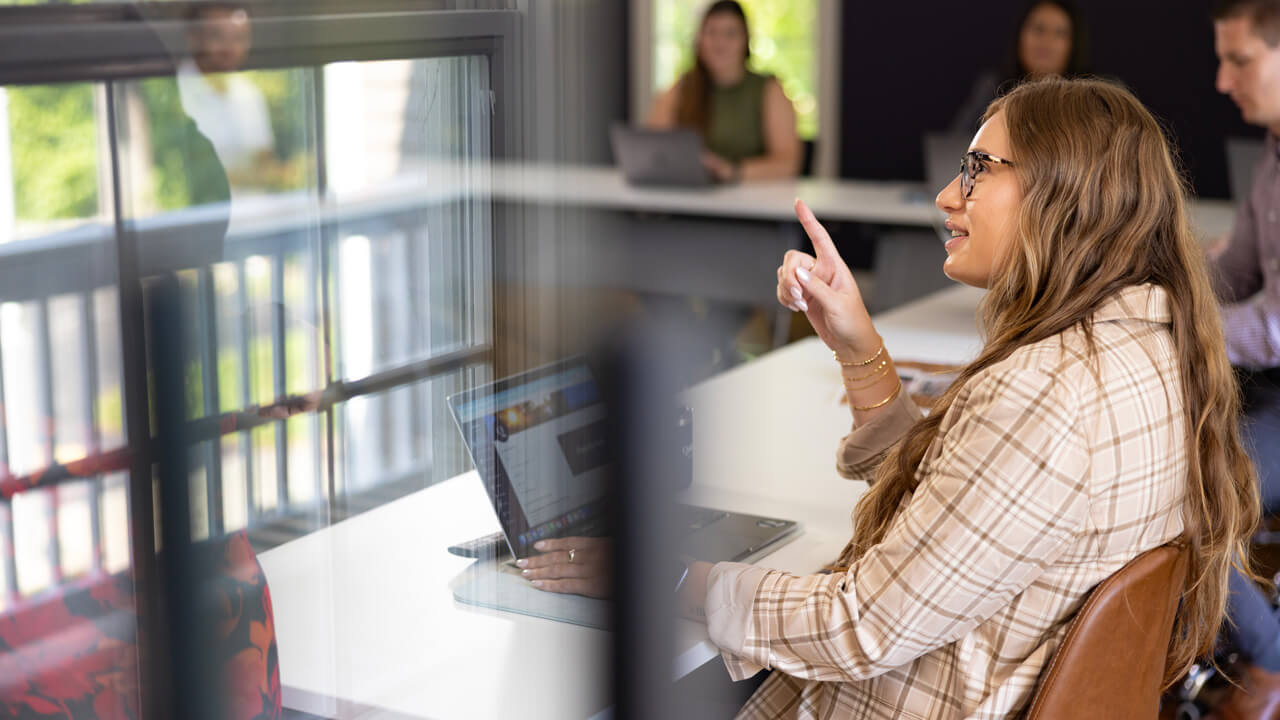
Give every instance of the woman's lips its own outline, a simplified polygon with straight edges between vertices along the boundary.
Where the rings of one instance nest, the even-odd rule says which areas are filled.
[[[949,251],[960,244],[963,241],[968,239],[968,235],[959,235],[952,238],[945,243],[945,248]]]

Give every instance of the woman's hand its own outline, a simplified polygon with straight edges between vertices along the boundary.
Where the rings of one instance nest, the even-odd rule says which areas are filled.
[[[712,176],[716,180],[720,182],[729,182],[738,180],[738,169],[736,165],[714,153],[707,151],[703,151],[700,158],[703,165]]]
[[[681,615],[691,619],[706,622],[705,601],[710,571],[714,565],[701,561],[693,561],[688,567],[688,574],[680,588],[677,599],[677,606]]]
[[[611,547],[609,539],[593,537],[569,537],[538,541],[534,547],[543,554],[517,561],[517,566],[523,569],[522,575],[539,589],[551,592],[576,594],[597,598],[609,597],[610,592],[611,570]]]
[[[829,235],[803,201],[797,200],[795,206],[796,214],[814,246],[816,257],[794,250],[786,252],[782,266],[777,269],[777,298],[780,303],[791,310],[804,312],[818,335],[842,360],[855,361],[872,355],[881,347],[881,340],[876,332],[852,274],[839,255]]]

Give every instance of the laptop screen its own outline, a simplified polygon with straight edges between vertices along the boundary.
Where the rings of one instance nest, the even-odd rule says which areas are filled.
[[[608,469],[606,414],[598,386],[588,365],[582,360],[568,360],[449,397],[451,407],[515,555],[524,557],[537,540],[569,534],[569,530],[602,516]]]

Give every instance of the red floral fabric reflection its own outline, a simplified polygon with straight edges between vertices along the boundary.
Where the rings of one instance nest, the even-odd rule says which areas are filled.
[[[0,718],[138,719],[137,635],[133,579],[129,572],[71,582],[60,586],[54,594],[25,600],[15,609],[0,616]],[[244,531],[199,545],[200,551],[212,553],[217,573],[213,595],[220,610],[215,651],[222,666],[226,717],[232,720],[278,720],[282,712],[277,649],[269,588]]]

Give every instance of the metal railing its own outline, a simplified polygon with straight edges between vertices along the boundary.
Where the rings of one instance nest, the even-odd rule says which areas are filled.
[[[242,482],[245,507],[239,509],[250,530],[295,512],[329,520],[348,491],[328,456],[344,402],[378,397],[431,380],[431,390],[400,392],[406,396],[374,408],[365,427],[352,430],[363,436],[363,469],[376,475],[364,490],[417,476],[420,486],[462,470],[466,462],[460,445],[449,452],[402,452],[415,443],[415,425],[446,446],[459,443],[451,427],[437,427],[446,393],[488,377],[490,320],[473,310],[487,306],[490,273],[484,239],[435,238],[453,223],[447,218],[476,215],[476,200],[451,194],[433,197],[408,182],[372,197],[345,202],[325,201],[299,194],[257,199],[250,217],[238,212],[224,243],[208,240],[225,222],[227,207],[206,206],[166,213],[129,226],[139,244],[143,276],[178,273],[184,280],[196,315],[187,352],[194,368],[187,381],[199,389],[186,436],[199,442],[195,454],[204,479],[203,526],[211,537],[225,532],[233,509],[223,506],[227,482]],[[101,378],[102,352],[93,295],[112,286],[112,228],[92,224],[56,234],[0,246],[0,302],[25,302],[34,306],[38,409],[44,423],[42,467],[19,475],[9,472],[8,426],[0,428],[0,524],[4,545],[2,576],[9,606],[20,601],[13,498],[34,491],[48,492],[47,539],[52,585],[64,580],[58,490],[70,482],[88,483],[90,572],[103,571],[102,489],[104,476],[130,470],[131,452],[124,444],[104,448],[101,405],[121,390],[120,377]],[[382,285],[400,290],[389,304],[372,302],[374,329],[370,357],[389,356],[364,377],[344,378],[339,348],[343,329],[329,306],[343,277],[341,267],[328,272],[342,242],[352,237],[373,238],[389,247],[393,260],[372,266],[371,292]],[[53,366],[51,298],[76,297],[80,335],[79,377],[59,377]],[[316,363],[302,393],[290,362],[288,313],[299,299],[301,316],[318,320],[303,349]],[[55,462],[55,442],[68,419],[58,417],[56,398],[71,394],[82,414],[73,424],[84,431],[84,454],[69,462]],[[313,455],[310,489],[302,498],[291,481],[290,448],[300,444]],[[407,305],[417,299],[436,302],[453,327],[435,338],[427,321],[414,321]],[[267,455],[276,484],[274,503],[257,503],[256,466]],[[249,264],[268,265],[266,302],[252,307]],[[221,313],[217,274],[235,278],[234,314]],[[5,402],[5,339],[10,331],[0,323],[0,403],[12,424],[15,408]],[[242,472],[235,478],[224,465],[223,440],[238,437],[234,454]],[[292,264],[300,271],[306,290],[292,297],[286,291],[286,267]],[[269,427],[273,450],[255,450],[254,435]],[[306,436],[290,438],[290,419],[304,417]],[[223,387],[228,358],[235,367],[236,388]],[[448,256],[438,267],[421,261],[424,252]],[[256,356],[270,355],[269,374],[255,368]],[[255,326],[253,314],[265,309],[267,334]],[[269,389],[255,387],[255,376],[270,376]],[[126,437],[123,426],[108,433],[118,440]],[[368,447],[392,451],[370,455]]]

